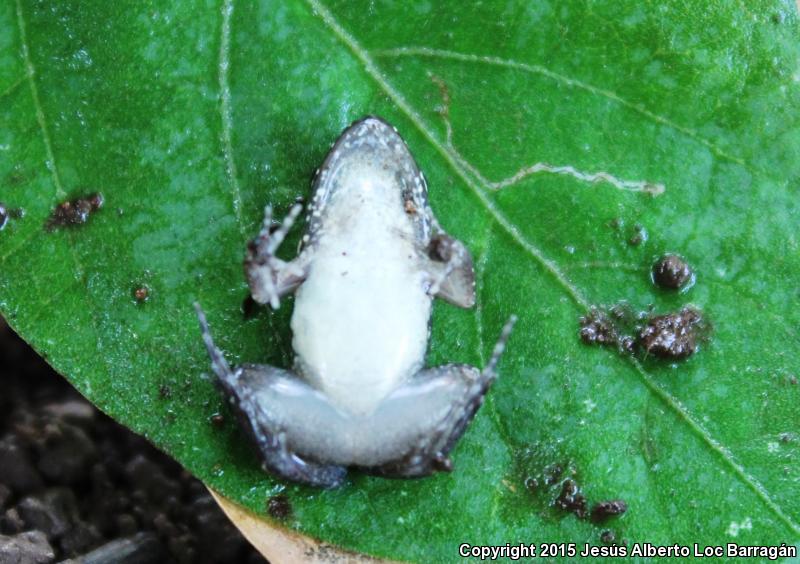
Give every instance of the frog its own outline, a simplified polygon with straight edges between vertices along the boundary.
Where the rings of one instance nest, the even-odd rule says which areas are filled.
[[[367,116],[347,126],[315,173],[297,257],[287,262],[275,254],[302,212],[302,204],[294,204],[281,223],[274,225],[272,207],[267,204],[260,233],[248,244],[243,267],[253,301],[277,309],[283,297],[295,294],[290,324],[295,358],[293,370],[262,364],[245,364],[232,368],[214,342],[203,310],[195,303],[202,336],[216,380],[258,452],[265,471],[280,478],[322,488],[341,487],[351,469],[389,478],[418,478],[454,469],[449,455],[482,404],[497,375],[497,366],[517,318],[510,315],[484,369],[456,363],[427,368],[424,364],[431,332],[432,300],[437,297],[463,309],[476,305],[474,264],[467,247],[442,229],[429,205],[427,183],[404,140],[393,126],[377,116]]]

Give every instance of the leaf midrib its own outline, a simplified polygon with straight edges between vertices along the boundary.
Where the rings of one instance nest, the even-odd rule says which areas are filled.
[[[320,0],[304,0],[314,14],[319,16],[332,35],[350,51],[363,65],[368,75],[407,117],[470,189],[496,223],[553,276],[565,292],[578,305],[588,312],[590,303],[579,289],[568,280],[555,263],[549,259],[534,245],[525,239],[512,223],[503,215],[470,175],[459,165],[457,156],[439,141],[421,117],[404,98],[386,79],[367,51],[344,28]],[[795,534],[800,534],[800,526],[774,501],[765,487],[753,476],[746,472],[743,466],[736,462],[732,454],[703,427],[683,406],[680,401],[658,385],[653,378],[635,358],[628,357],[647,390],[657,397],[687,425],[694,434],[731,469],[733,473],[749,489]]]

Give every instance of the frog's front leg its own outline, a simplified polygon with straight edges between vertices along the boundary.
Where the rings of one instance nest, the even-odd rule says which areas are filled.
[[[278,228],[274,230],[271,205],[266,207],[261,231],[257,237],[248,244],[246,257],[244,262],[245,272],[253,299],[260,304],[269,304],[276,310],[279,306],[281,297],[294,291],[305,279],[309,262],[309,250],[305,250],[292,261],[287,262],[277,258],[275,253],[296,220],[302,208],[301,204],[295,204]]]
[[[270,410],[274,403],[262,397],[263,393],[270,394],[270,390],[276,389],[294,399],[309,397],[313,405],[314,399],[321,404],[327,404],[323,397],[287,371],[266,365],[245,365],[232,370],[219,349],[214,345],[205,316],[199,304],[195,304],[203,338],[218,382],[242,423],[244,428],[258,447],[265,470],[289,480],[327,488],[340,486],[346,475],[346,467],[320,463],[307,459],[293,451],[287,433],[296,431],[292,422],[283,409]]]
[[[432,236],[425,252],[426,258],[426,268],[430,281],[429,294],[443,299],[459,307],[470,308],[475,304],[475,279],[471,255],[464,244],[443,231],[439,231]]]

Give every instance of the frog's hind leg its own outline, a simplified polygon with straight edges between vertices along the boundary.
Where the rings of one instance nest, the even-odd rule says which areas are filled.
[[[245,272],[253,299],[260,304],[269,304],[275,309],[279,308],[281,297],[293,291],[304,281],[308,264],[308,252],[303,252],[290,263],[277,258],[275,254],[302,210],[301,204],[295,204],[276,230],[272,223],[272,206],[266,206],[261,230],[258,236],[249,243],[244,264]]]
[[[402,445],[395,457],[378,465],[366,468],[370,473],[390,477],[422,477],[437,471],[450,471],[453,467],[448,455],[484,401],[485,396],[497,376],[496,368],[516,320],[513,315],[506,324],[495,346],[490,360],[482,371],[470,366],[452,364],[425,370],[411,383],[390,396],[385,403],[374,415],[372,425],[379,429],[386,423],[402,421],[406,424],[403,440],[396,441]]]
[[[287,426],[292,422],[276,409],[274,413],[268,409],[270,402],[264,402],[261,396],[275,388],[281,389],[296,397],[303,392],[310,394],[316,393],[284,370],[266,365],[246,365],[232,370],[219,349],[214,344],[203,312],[199,304],[195,304],[203,338],[211,360],[212,368],[224,393],[248,433],[258,448],[264,469],[275,475],[293,481],[328,488],[340,486],[346,475],[346,468],[335,465],[321,464],[305,458],[292,451]]]

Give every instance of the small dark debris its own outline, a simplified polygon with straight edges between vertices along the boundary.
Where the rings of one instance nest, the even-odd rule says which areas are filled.
[[[267,511],[269,515],[275,519],[281,520],[285,520],[291,517],[293,512],[291,504],[288,497],[284,494],[277,494],[269,498],[267,504]]]
[[[614,532],[610,530],[602,530],[600,537],[601,542],[608,544],[613,544],[616,540],[616,536]]]
[[[663,288],[672,289],[680,289],[686,285],[692,278],[693,274],[692,270],[683,258],[674,254],[667,254],[659,259],[652,267],[652,279],[654,283]]]
[[[406,213],[410,215],[413,215],[417,213],[417,209],[412,199],[407,199],[404,203],[404,208]]]
[[[635,340],[629,335],[622,334],[618,327],[619,321],[629,321],[621,317],[621,310],[617,310],[615,306],[610,312],[613,318],[600,308],[592,307],[588,315],[580,318],[580,337],[585,344],[603,346],[616,346],[622,352],[633,353],[635,346]]]
[[[679,360],[687,358],[696,352],[697,348],[698,333],[697,329],[703,325],[703,320],[699,311],[691,307],[687,307],[678,312],[652,317],[644,327],[638,333],[638,343],[648,355],[652,355],[662,358]]]
[[[595,504],[591,511],[591,520],[596,523],[603,522],[614,516],[624,514],[627,510],[627,503],[622,500],[612,500],[608,501],[605,501]]]
[[[171,387],[165,384],[161,384],[159,387],[159,396],[163,399],[168,399],[171,397],[172,393]]]
[[[223,426],[225,421],[225,419],[223,415],[219,413],[214,413],[209,419],[210,421],[214,426],[218,428]]]
[[[779,438],[781,442],[785,443],[789,443],[793,441],[795,436],[791,433],[787,432],[784,432],[779,434]]]
[[[634,234],[628,239],[628,244],[632,246],[638,246],[647,241],[648,234],[645,228],[639,224],[635,224],[633,230],[634,228]]]
[[[559,463],[555,463],[548,466],[544,469],[543,476],[544,481],[545,485],[551,485],[557,483],[564,473],[564,466]]]
[[[616,329],[606,313],[598,308],[593,307],[586,316],[580,317],[580,337],[585,344],[591,344],[604,346],[617,344],[618,336]]]
[[[619,230],[620,229],[624,226],[624,222],[622,218],[616,217],[618,218],[614,218],[608,222],[609,227],[610,227],[615,230]]]
[[[579,518],[584,519],[587,515],[587,501],[585,497],[582,493],[577,483],[572,479],[568,478],[563,483],[561,491],[555,502],[556,506],[566,511],[573,513]]]
[[[146,302],[149,298],[149,289],[146,285],[142,285],[133,289],[132,295],[135,301],[140,304]]]
[[[104,201],[103,196],[99,193],[95,193],[84,197],[78,198],[61,203],[53,211],[45,226],[48,231],[52,231],[62,227],[74,226],[83,224],[87,222],[92,213],[100,209],[103,205]]]

